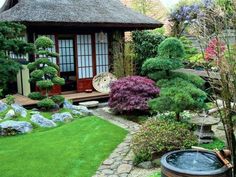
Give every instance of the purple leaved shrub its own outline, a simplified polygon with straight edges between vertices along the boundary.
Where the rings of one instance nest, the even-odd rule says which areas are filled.
[[[111,89],[109,103],[110,108],[111,108],[116,112],[123,114],[135,113],[140,112],[147,112],[149,108],[147,103],[149,99],[155,98],[159,93],[159,89],[155,86],[155,82],[145,77],[135,76],[129,76],[131,77],[126,77],[112,83],[110,87]]]

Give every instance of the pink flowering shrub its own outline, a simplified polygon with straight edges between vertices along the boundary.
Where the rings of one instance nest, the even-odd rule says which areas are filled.
[[[148,110],[148,103],[147,105],[148,100],[156,97],[159,93],[159,89],[155,86],[155,82],[145,77],[135,76],[129,76],[131,77],[126,77],[112,83],[110,87],[111,89],[110,97],[109,102],[109,106],[115,111],[119,113],[125,113],[123,114],[132,113],[136,111],[141,112],[147,112]]]
[[[223,42],[216,38],[213,38],[209,43],[205,51],[205,59],[208,61],[220,59],[223,56],[226,49],[225,44]]]

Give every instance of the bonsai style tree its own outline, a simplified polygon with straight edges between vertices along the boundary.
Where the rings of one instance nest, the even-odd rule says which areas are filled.
[[[157,81],[157,86],[161,89],[159,97],[149,101],[149,106],[153,111],[162,112],[170,111],[175,112],[177,121],[180,121],[180,113],[186,110],[190,110],[203,109],[205,105],[204,102],[207,96],[205,92],[201,90],[204,82],[200,77],[193,75],[186,74],[172,71],[182,67],[182,60],[184,56],[184,50],[183,45],[178,39],[174,38],[168,38],[159,45],[158,51],[159,55],[158,57],[149,59],[145,61],[142,68],[142,72],[146,74],[153,79]]]
[[[24,55],[28,53],[32,53],[34,52],[34,48],[33,44],[30,44],[19,38],[24,36],[25,28],[25,26],[17,23],[4,22],[0,22],[0,77],[1,75],[0,84],[0,90],[2,90],[2,96],[6,95],[9,91],[8,87],[11,83],[15,82],[17,73],[18,73],[21,67],[20,63],[15,59],[13,59],[13,56]]]
[[[42,92],[34,92],[29,95],[30,98],[35,99],[43,99],[38,104],[38,106],[47,109],[53,108],[55,106],[55,102],[51,99],[49,97],[49,92],[55,84],[56,85],[64,85],[65,83],[64,79],[58,76],[59,66],[51,61],[50,58],[56,57],[59,55],[57,54],[49,51],[48,48],[52,48],[53,46],[53,41],[47,37],[43,36],[41,37],[40,37],[35,41],[35,45],[37,50],[37,54],[38,58],[32,63],[28,64],[28,69],[31,71],[30,76],[30,82],[36,83],[36,85],[40,90]]]

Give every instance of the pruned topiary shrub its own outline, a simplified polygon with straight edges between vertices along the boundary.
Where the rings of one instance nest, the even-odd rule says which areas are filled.
[[[173,121],[159,120],[149,120],[144,124],[143,124],[141,128],[137,134],[135,134],[132,140],[132,148],[135,155],[134,162],[137,164],[146,161],[150,161],[155,159],[170,151],[189,148],[197,143],[197,139],[196,138],[191,131],[187,128],[186,124],[181,123]]]
[[[28,97],[33,100],[41,100],[47,97],[45,95],[44,97],[41,93],[37,92],[33,92],[29,94]]]
[[[50,90],[52,90],[53,86],[58,85],[62,85],[66,84],[64,79],[59,77],[58,72],[59,74],[59,66],[56,64],[52,62],[51,58],[55,58],[59,55],[56,53],[51,52],[48,50],[54,46],[53,41],[49,38],[45,36],[41,36],[35,41],[35,45],[37,50],[37,57],[35,61],[31,63],[28,64],[28,68],[30,71],[30,82],[35,83],[38,88],[39,88],[39,92],[36,92],[29,94],[29,98],[36,100],[41,100],[38,104],[38,106],[42,108],[47,110],[52,108],[56,106],[56,104],[54,100],[49,98]],[[59,103],[60,101],[63,98],[60,98]],[[46,96],[46,99],[42,99],[45,98]]]
[[[204,80],[198,76],[194,76],[190,74],[183,73],[179,73],[173,70],[179,69],[184,65],[182,63],[185,53],[183,45],[177,38],[168,38],[159,45],[158,49],[159,57],[147,59],[144,63],[142,68],[142,72],[152,79],[157,81],[157,85],[161,90],[160,96],[149,101],[150,109],[154,112],[164,113],[165,111],[175,112],[176,116],[176,120],[180,121],[181,119],[180,113],[181,113],[185,110],[201,110],[205,108],[205,102],[207,95],[203,90]]]
[[[126,77],[112,83],[110,88],[111,88],[110,98],[109,101],[109,105],[114,111],[119,113],[126,114],[137,112],[147,112],[148,110],[148,106],[147,102],[151,99],[156,97],[159,93],[159,89],[155,86],[155,82],[147,78],[138,76],[133,76],[129,77]]]
[[[37,103],[37,106],[45,110],[49,110],[55,108],[56,107],[56,103],[51,99],[50,98],[46,98]]]
[[[54,102],[60,106],[60,104],[61,106],[64,101],[65,99],[63,96],[59,95],[55,95],[50,98],[54,101]]]

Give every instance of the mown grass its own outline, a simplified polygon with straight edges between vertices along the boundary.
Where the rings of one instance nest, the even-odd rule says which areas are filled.
[[[127,133],[126,131],[114,125],[93,116],[93,117],[78,119],[70,123],[45,131],[40,131],[24,135],[9,137],[4,137],[0,138],[0,160],[1,158],[0,173],[0,177],[91,177],[96,171],[99,166],[109,155],[113,151],[117,145],[121,143]]]

